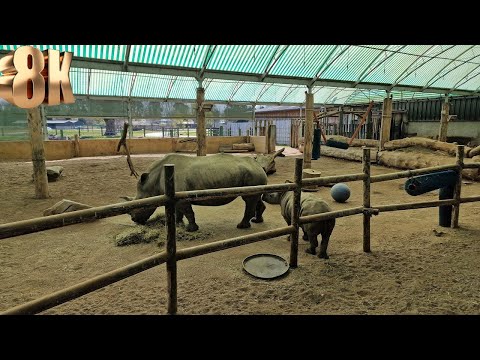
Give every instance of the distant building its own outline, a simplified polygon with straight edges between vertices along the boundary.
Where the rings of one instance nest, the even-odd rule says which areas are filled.
[[[58,119],[52,120],[47,118],[47,126],[51,128],[52,129],[70,129],[75,128],[79,126],[85,126],[86,124],[84,119]]]

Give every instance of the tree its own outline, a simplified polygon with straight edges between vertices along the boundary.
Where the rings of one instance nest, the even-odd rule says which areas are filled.
[[[228,104],[225,109],[224,114],[227,117],[251,117],[252,106],[248,105],[238,104]]]
[[[107,136],[112,136],[116,135],[115,119],[104,119],[106,125],[106,129],[104,135]]]

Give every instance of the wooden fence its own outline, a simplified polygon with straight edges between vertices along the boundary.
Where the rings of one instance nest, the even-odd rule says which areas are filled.
[[[1,313],[2,315],[17,314],[35,314],[59,305],[166,262],[168,295],[167,308],[169,314],[177,314],[177,262],[189,258],[269,239],[288,234],[292,234],[289,262],[290,268],[296,268],[298,264],[298,241],[300,224],[359,214],[363,214],[363,252],[370,252],[370,217],[382,212],[433,207],[445,205],[453,205],[452,227],[458,227],[459,212],[461,203],[480,201],[480,196],[461,197],[461,170],[466,167],[480,167],[480,163],[463,165],[464,146],[458,145],[455,164],[432,167],[373,176],[370,175],[370,149],[363,148],[363,173],[307,179],[302,180],[303,159],[297,158],[295,162],[295,179],[294,183],[189,191],[175,192],[174,175],[174,165],[165,165],[165,195],[157,196],[128,202],[81,210],[73,212],[0,225],[0,240],[21,235],[69,225],[86,221],[124,214],[142,207],[165,205],[167,234],[166,250],[160,253],[34,300],[11,308]],[[176,244],[175,203],[179,200],[203,200],[236,196],[268,193],[279,191],[294,191],[294,202],[291,225],[271,230],[264,231],[178,250]],[[371,183],[411,177],[415,175],[426,174],[445,170],[454,170],[459,174],[453,199],[374,206],[370,204],[370,187]],[[363,206],[325,213],[299,217],[301,191],[303,186],[320,185],[363,180]]]

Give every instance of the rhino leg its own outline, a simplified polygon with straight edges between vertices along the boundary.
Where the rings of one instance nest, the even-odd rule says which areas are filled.
[[[198,230],[199,228],[197,224],[195,222],[195,216],[192,207],[190,203],[178,203],[177,206],[178,211],[184,214],[188,221],[188,223],[186,227],[186,231],[193,232]]]
[[[176,210],[176,224],[179,225],[184,225],[183,219],[184,215],[183,212],[180,211],[177,205]]]
[[[316,253],[316,249],[318,245],[318,243],[317,236],[319,235],[310,231],[307,231],[307,235],[310,243],[310,245],[306,250],[305,252],[310,254],[315,255]]]
[[[261,199],[261,197],[257,204],[255,210],[255,219],[254,217],[251,221],[255,223],[260,223],[264,221],[263,216],[262,216],[266,208],[266,207]]]
[[[255,211],[258,201],[261,200],[261,195],[253,195],[251,196],[242,196],[242,198],[245,202],[245,209],[244,216],[242,220],[237,226],[237,228],[250,228],[251,226],[250,221],[255,215]]]
[[[303,237],[302,238],[304,241],[308,241],[309,240],[308,237],[307,233],[306,233],[303,229],[302,227],[303,233]]]
[[[320,246],[320,251],[318,255],[319,259],[320,258],[328,259],[327,250],[330,235],[322,235],[322,240]]]
[[[328,259],[327,251],[329,240],[335,226],[335,219],[330,219],[332,220],[327,221],[325,225],[325,227],[322,232],[322,240],[320,246],[320,251],[318,257],[321,258]]]

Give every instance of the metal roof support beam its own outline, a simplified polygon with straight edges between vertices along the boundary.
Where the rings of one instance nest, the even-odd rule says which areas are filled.
[[[131,85],[129,91],[129,95],[128,97],[130,100],[131,96],[134,86],[135,82],[138,74],[136,72],[133,76]]]
[[[280,104],[283,103],[283,102],[293,91],[297,89],[295,86],[296,85],[291,85],[284,95],[280,101]]]
[[[256,104],[257,102],[258,104],[259,100],[268,89],[269,88],[274,84],[265,84],[259,94],[255,101]]]
[[[472,45],[464,51],[462,52],[453,59],[445,66],[441,69],[433,76],[429,79],[423,89],[425,89],[429,86],[434,83],[438,80],[437,75],[441,74],[449,65],[455,62],[458,58],[471,49],[477,45]],[[457,66],[442,75],[439,78],[449,73],[453,70],[459,67],[460,66]],[[460,65],[463,65],[467,62],[465,62]],[[478,56],[479,55],[472,57],[474,58]],[[466,61],[468,62],[470,59]],[[435,80],[435,81],[432,80],[436,79]]]
[[[167,101],[168,100],[172,89],[174,84],[178,78],[178,76],[177,76],[173,78],[170,82],[167,92],[166,96],[166,100],[164,101]]]
[[[236,84],[234,90],[233,90],[231,95],[229,96],[228,101],[229,103],[233,98],[236,93],[237,93],[240,88],[244,83],[245,82],[240,82]]]
[[[134,101],[150,101],[154,102],[169,101],[191,103],[196,103],[196,99],[167,98],[163,98],[141,97],[133,96],[131,100]],[[90,95],[89,100],[114,101],[128,101],[128,97],[124,96],[110,96],[94,95]],[[244,105],[252,105],[252,101],[234,101],[228,102],[225,100],[215,100],[214,103],[217,104]],[[288,106],[302,106],[305,102],[285,102],[281,105]],[[255,105],[274,105],[278,106],[278,102],[259,101]],[[88,100],[86,95],[75,95],[76,99]]]
[[[451,89],[451,91],[457,90],[455,89],[460,86],[474,78],[480,75],[480,72],[477,73],[471,77],[468,76],[473,73],[478,69],[480,68],[480,65],[478,65],[474,70],[468,73],[457,82]]]
[[[393,85],[391,86],[391,90],[392,89],[411,74],[432,60],[436,58],[437,57],[430,57],[425,61],[414,68],[410,70],[410,67],[404,70],[400,76],[395,80]],[[412,63],[412,65],[415,63],[421,58],[436,45],[433,45],[433,46],[426,50],[425,52],[418,56],[414,63]],[[436,55],[437,56],[449,50],[455,46],[456,45],[452,45],[452,46],[446,48]]]
[[[128,66],[130,54],[131,49],[131,45],[127,45],[126,49],[124,62],[123,65],[123,71],[126,72],[128,71]]]
[[[324,103],[326,103],[331,99],[337,94],[344,89],[340,88],[335,88],[325,100]]]
[[[347,47],[339,52],[335,58],[326,65],[325,65],[330,59],[331,58],[338,47],[338,46],[333,49],[332,50],[325,60],[318,69],[317,74],[310,82],[308,86],[313,86],[316,82],[316,81],[320,79],[321,75],[327,70],[328,70],[333,63],[346,51],[351,47],[351,45],[347,45]]]
[[[157,74],[197,78],[198,74],[195,69],[178,67],[161,66],[150,64],[143,64],[139,65],[130,63],[128,67],[129,72],[135,72],[149,74]],[[116,71],[122,71],[122,66],[120,62],[109,62],[95,59],[83,60],[77,59],[72,61],[72,67]],[[255,74],[235,73],[215,70],[206,70],[204,74],[204,78],[220,79],[225,80],[235,80],[249,82],[259,82],[259,77]],[[408,91],[422,91],[422,87],[407,85],[400,85],[396,84],[392,85],[383,83],[361,83],[356,86],[366,89],[370,89]],[[304,85],[310,85],[312,79],[296,77],[289,77],[273,75],[268,75],[264,80],[265,83],[274,83]],[[355,88],[355,82],[323,79],[321,80],[316,80],[312,86],[325,86]],[[450,90],[446,88],[428,88],[427,92],[444,94]],[[469,95],[475,92],[470,90],[455,90],[455,94],[462,95]]]
[[[384,57],[376,66],[371,69],[370,68],[378,59],[381,55],[387,52],[390,45],[388,45],[383,51],[378,54],[378,55],[367,67],[360,75],[356,81],[354,86],[356,86],[363,81],[364,78],[370,74],[382,64],[392,56],[396,54],[400,50],[390,52],[390,55]],[[403,49],[408,45],[404,45],[399,49]]]
[[[198,75],[199,80],[200,79],[203,79],[205,71],[208,65],[208,64],[213,56],[214,51],[215,52],[217,45],[209,45],[209,46],[205,55],[205,57],[202,63],[202,67]]]
[[[262,76],[260,77],[260,81],[263,81],[268,74],[276,63],[285,52],[289,46],[290,45],[285,45],[280,50],[280,45],[278,45],[274,53],[268,63],[264,71]]]

